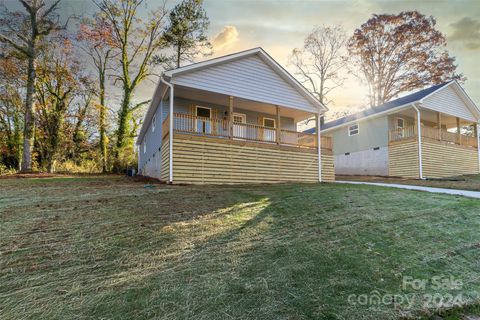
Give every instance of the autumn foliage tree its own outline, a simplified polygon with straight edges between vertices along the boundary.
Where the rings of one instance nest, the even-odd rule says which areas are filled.
[[[23,7],[24,11],[19,11],[11,12],[5,9],[0,20],[0,41],[7,44],[20,55],[21,55],[28,61],[25,103],[24,127],[23,146],[23,160],[21,164],[23,172],[32,170],[32,153],[34,133],[34,100],[36,76],[35,69],[36,61],[40,50],[39,47],[41,41],[44,37],[57,30],[61,29],[59,22],[59,17],[56,13],[60,0],[50,2],[43,0],[18,0]]]
[[[436,21],[432,16],[428,17],[416,11],[409,11],[396,14],[385,14],[375,15],[354,32],[348,43],[348,49],[356,70],[356,74],[368,84],[370,102],[371,106],[376,106],[386,102],[397,96],[402,92],[406,92],[429,85],[437,84],[454,79],[463,79],[463,75],[456,73],[455,58],[450,56],[446,49],[446,37],[436,29]]]
[[[24,108],[22,98],[22,88],[25,83],[25,77],[23,77],[23,61],[19,60],[14,57],[5,57],[0,60],[0,165],[2,162],[6,168],[13,169],[20,169],[22,150],[22,139]]]
[[[66,121],[69,109],[73,101],[78,95],[79,90],[82,86],[81,83],[87,81],[85,76],[83,75],[81,66],[73,51],[73,46],[71,42],[68,38],[58,36],[49,42],[48,49],[43,50],[39,58],[36,72],[38,77],[36,83],[37,113],[36,117],[37,129],[36,145],[39,155],[40,164],[49,172],[54,172],[57,161],[65,158],[65,153],[60,152],[65,144],[66,140],[72,140],[66,127],[67,123]]]

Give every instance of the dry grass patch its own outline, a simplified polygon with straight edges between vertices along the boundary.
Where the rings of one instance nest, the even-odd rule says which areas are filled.
[[[383,294],[412,294],[418,296],[433,292],[431,287],[419,292],[401,289],[403,275],[423,279],[442,274],[460,278],[464,283],[461,291],[467,303],[478,303],[480,261],[479,256],[480,201],[466,198],[374,187],[329,184],[321,185],[177,186],[152,184],[114,176],[32,179],[0,180],[0,318],[89,319],[229,319],[391,319],[433,312],[423,307],[420,300],[411,309],[401,305],[366,306],[348,303],[348,295],[369,293],[375,290]]]

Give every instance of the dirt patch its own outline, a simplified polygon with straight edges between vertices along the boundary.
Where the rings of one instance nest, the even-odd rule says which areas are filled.
[[[67,177],[69,176],[64,174],[48,173],[15,173],[17,174],[1,175],[0,174],[0,179],[13,179],[32,178],[42,178],[61,177]]]

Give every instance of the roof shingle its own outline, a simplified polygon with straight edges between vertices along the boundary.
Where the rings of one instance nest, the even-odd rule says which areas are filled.
[[[372,115],[405,105],[410,104],[417,102],[425,97],[430,94],[438,90],[451,82],[447,82],[437,85],[433,86],[388,102],[376,107],[371,108],[328,122],[322,125],[322,130],[323,130],[338,126],[352,121],[359,120],[368,116]],[[308,133],[315,133],[315,127],[304,131]]]

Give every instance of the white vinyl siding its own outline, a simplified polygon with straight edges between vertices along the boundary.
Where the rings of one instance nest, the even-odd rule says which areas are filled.
[[[475,117],[472,113],[466,106],[464,102],[456,92],[452,85],[450,85],[439,90],[430,96],[425,99],[423,103],[426,108],[444,113],[453,116],[457,117],[474,122],[476,122]]]
[[[225,63],[207,67],[199,70],[177,75],[173,75],[171,82],[176,85],[180,85],[251,100],[289,107],[310,112],[319,112],[298,90],[292,86],[258,56],[249,56]]]

